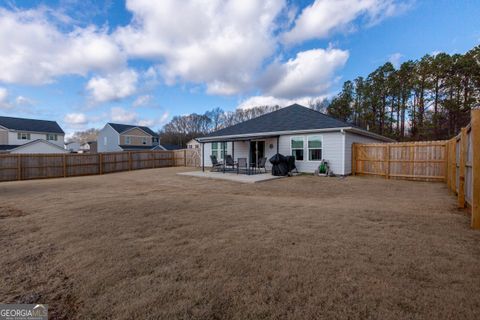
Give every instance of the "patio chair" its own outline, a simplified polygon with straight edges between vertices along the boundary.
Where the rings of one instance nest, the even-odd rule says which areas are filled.
[[[222,170],[223,170],[223,164],[219,163],[216,156],[214,155],[210,155],[212,166],[211,172],[212,172],[216,170],[218,171],[219,169]]]
[[[233,171],[235,167],[235,165],[236,165],[234,160],[231,155],[226,155],[225,162],[225,166],[227,167],[231,167]]]
[[[237,174],[239,174],[241,168],[244,168],[247,173],[248,168],[247,159],[245,158],[238,158],[237,165],[236,163],[237,169]]]
[[[265,164],[266,165],[267,158],[263,158],[259,159],[259,160],[257,168],[260,170],[260,169],[264,169],[266,174],[267,172]]]

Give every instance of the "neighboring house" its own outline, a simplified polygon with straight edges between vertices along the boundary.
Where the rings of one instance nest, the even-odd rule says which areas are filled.
[[[65,144],[65,149],[70,152],[79,152],[81,148],[81,146],[80,142],[74,141],[72,141]]]
[[[187,149],[199,149],[200,147],[200,143],[195,139],[190,140],[187,144]]]
[[[64,149],[64,132],[57,122],[53,121],[7,117],[0,116],[0,152],[7,153],[64,153],[69,152]]]
[[[162,146],[159,145],[159,136],[148,127],[122,124],[107,123],[97,136],[97,148],[98,152],[113,152],[126,151],[149,150],[156,150],[158,149],[163,150]]]
[[[285,155],[293,155],[296,159],[296,165],[299,171],[313,173],[319,166],[322,159],[328,161],[331,170],[337,175],[346,175],[351,173],[351,143],[389,142],[393,140],[356,127],[309,108],[295,104],[278,110],[238,124],[219,130],[197,139],[203,145],[202,160],[205,166],[211,166],[210,155],[214,155],[221,161],[224,154],[232,155],[235,161],[239,158],[247,158],[248,163],[254,163],[264,157],[269,158],[278,153]]]
[[[85,143],[83,143],[80,147],[80,152],[83,153],[97,153],[97,141],[89,141]]]
[[[183,149],[182,146],[178,145],[166,144],[162,144],[163,150],[171,150],[169,151],[175,150],[179,150]]]

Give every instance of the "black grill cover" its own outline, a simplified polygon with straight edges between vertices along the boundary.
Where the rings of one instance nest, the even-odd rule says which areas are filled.
[[[295,169],[296,169],[295,161],[295,157],[293,156],[286,156],[287,164],[289,173],[290,172],[291,172]]]
[[[287,158],[286,157],[282,155],[277,153],[269,159],[269,160],[272,165],[272,175],[277,176],[287,176],[289,171],[288,168]]]

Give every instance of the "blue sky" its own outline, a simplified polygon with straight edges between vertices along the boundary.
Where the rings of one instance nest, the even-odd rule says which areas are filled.
[[[331,96],[339,90],[343,81],[367,74],[386,61],[396,63],[438,52],[463,53],[480,43],[480,1],[346,0],[312,0],[308,1],[264,0],[206,0],[177,1],[173,0],[99,1],[84,0],[30,1],[0,0],[0,115],[57,120],[68,133],[93,127],[101,127],[108,121],[148,125],[157,130],[174,116],[195,112],[202,113],[215,107],[231,110],[267,104],[286,105],[293,102],[302,103]]]

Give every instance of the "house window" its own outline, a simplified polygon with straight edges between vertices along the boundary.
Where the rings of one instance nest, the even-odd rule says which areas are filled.
[[[308,145],[309,161],[321,161],[322,159],[322,137],[320,136],[312,136],[308,137]]]
[[[29,140],[31,139],[30,134],[31,133],[18,133],[17,136],[18,140]]]
[[[57,141],[58,139],[58,135],[56,134],[47,134],[46,137],[47,140],[50,141]]]
[[[218,160],[219,156],[219,143],[217,142],[213,142],[212,145],[212,151],[211,155],[216,157]]]
[[[152,137],[152,144],[158,144],[159,140],[159,138],[157,137]]]
[[[106,147],[107,143],[107,137],[104,137],[104,144]]]
[[[216,156],[218,160],[219,159],[223,159],[223,155],[225,152],[225,150],[226,144],[218,142],[213,142],[212,145],[212,155]]]
[[[127,145],[131,144],[131,137],[129,136],[125,136],[125,144],[127,144]]]
[[[292,137],[291,140],[291,155],[295,157],[295,160],[299,161],[303,161],[304,159],[304,138],[302,137]]]
[[[142,140],[142,144],[146,145],[147,143],[147,137],[143,137]]]

